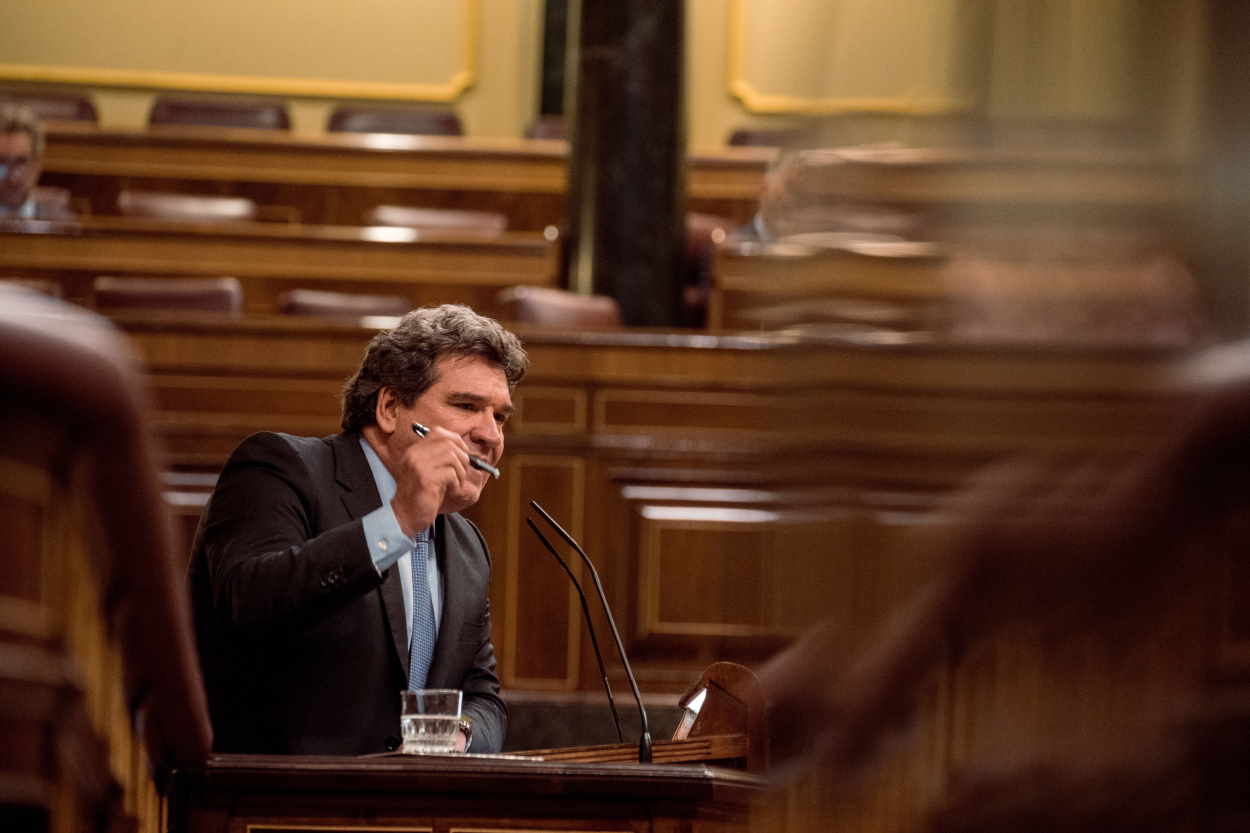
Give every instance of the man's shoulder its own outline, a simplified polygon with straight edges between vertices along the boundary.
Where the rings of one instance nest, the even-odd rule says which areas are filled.
[[[260,463],[277,465],[288,464],[298,460],[304,466],[310,469],[334,468],[336,449],[350,450],[355,439],[353,435],[339,434],[322,437],[308,437],[279,432],[266,431],[252,434],[243,440],[231,455],[228,466]]]

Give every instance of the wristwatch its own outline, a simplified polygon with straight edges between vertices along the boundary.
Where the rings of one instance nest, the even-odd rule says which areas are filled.
[[[465,735],[465,751],[468,751],[473,735],[473,725],[472,718],[465,716],[461,716],[458,721],[458,729]]]

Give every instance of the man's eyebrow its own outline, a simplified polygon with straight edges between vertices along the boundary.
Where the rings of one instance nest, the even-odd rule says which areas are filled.
[[[474,393],[468,392],[453,392],[448,393],[446,399],[450,401],[466,402],[481,406],[486,406],[491,404],[491,398]],[[500,413],[511,414],[514,410],[514,406],[510,401],[508,403],[495,409]]]

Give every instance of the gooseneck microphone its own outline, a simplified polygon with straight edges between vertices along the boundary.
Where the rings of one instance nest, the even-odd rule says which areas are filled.
[[[547,538],[535,524],[532,519],[527,517],[525,522],[567,575],[577,591],[595,656],[604,686],[619,742],[623,743],[624,739],[619,716],[616,707],[613,694],[589,609],[587,598],[582,585],[565,560],[560,556]]]
[[[577,542],[535,501],[531,500],[530,504],[557,533],[580,557],[589,570],[614,640],[625,672],[639,711],[641,727],[641,735],[639,741],[639,763],[652,763],[652,741],[649,729],[649,724],[635,675],[628,659],[597,570],[589,557]]]

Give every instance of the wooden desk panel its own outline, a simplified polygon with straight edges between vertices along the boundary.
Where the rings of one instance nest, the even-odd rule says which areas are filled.
[[[746,243],[721,247],[717,252],[709,301],[708,326],[712,328],[747,329],[774,329],[795,322],[830,321],[897,327],[907,330],[931,328],[938,320],[940,305],[945,296],[941,271],[948,259],[936,244],[902,243],[849,244],[828,250],[806,245]]]
[[[491,209],[508,214],[511,228],[535,231],[564,219],[563,197],[567,186],[567,145],[564,141],[354,134],[331,134],[313,138],[217,128],[187,128],[132,131],[101,129],[86,125],[63,124],[51,127],[44,162],[45,183],[69,187],[75,196],[89,199],[96,213],[113,213],[117,191],[124,185],[247,196],[269,205],[279,204],[295,208],[304,222],[323,224],[359,224],[364,210],[374,205],[395,202],[440,207]],[[764,170],[776,151],[762,148],[728,148],[713,154],[699,154],[690,159],[687,190],[691,210],[722,214],[742,223],[751,215],[759,196]]]
[[[598,684],[576,597],[523,527],[529,499],[537,499],[557,514],[597,559],[647,692],[678,691],[713,658],[755,663],[832,606],[848,606],[865,624],[926,575],[889,558],[863,561],[863,554],[886,551],[940,495],[985,462],[1022,451],[1132,450],[1169,420],[1179,402],[1167,376],[1180,357],[1161,351],[1056,351],[833,342],[798,344],[784,338],[635,331],[572,334],[519,330],[532,359],[532,372],[516,394],[521,416],[510,426],[502,478],[472,511],[494,550],[496,638],[506,685],[533,690],[590,690]],[[236,322],[118,319],[147,361],[158,430],[173,466],[214,471],[240,439],[263,429],[318,435],[338,430],[338,390],[373,331],[355,326],[255,317]],[[702,577],[735,576],[747,571],[759,579],[687,600]]]
[[[557,246],[536,233],[512,233],[493,239],[442,233],[419,233],[404,229],[291,226],[244,222],[206,225],[119,218],[86,218],[81,224],[35,223],[0,224],[0,268],[4,274],[54,278],[61,283],[67,299],[88,302],[91,282],[97,275],[234,276],[244,284],[245,308],[250,313],[275,312],[277,296],[286,289],[307,288],[410,296],[414,305],[460,301],[490,311],[496,291],[511,285],[553,286],[556,280]]]
[[[466,756],[385,756],[376,758],[220,755],[211,757],[203,767],[179,772],[175,777],[175,799],[170,806],[170,833],[262,833],[319,830],[328,833],[362,833],[392,830],[398,833],[537,833],[547,831],[610,833],[728,833],[747,830],[750,804],[763,793],[766,784],[760,776],[703,765],[582,763]]]

